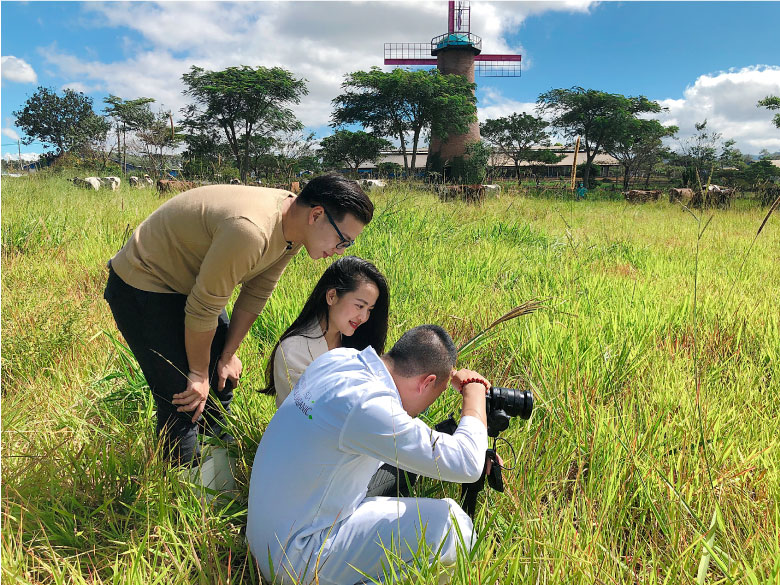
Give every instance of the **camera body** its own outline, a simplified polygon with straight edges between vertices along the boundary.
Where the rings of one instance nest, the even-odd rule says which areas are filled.
[[[487,427],[489,436],[495,438],[509,426],[510,419],[517,416],[525,420],[530,418],[533,408],[533,395],[531,391],[498,387],[491,387],[486,396]]]

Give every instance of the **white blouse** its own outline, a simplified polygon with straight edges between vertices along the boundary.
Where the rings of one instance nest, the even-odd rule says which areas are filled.
[[[274,358],[274,381],[276,392],[276,407],[280,407],[307,367],[318,357],[328,351],[328,346],[319,322],[314,322],[311,326],[301,333],[284,339],[279,345]]]

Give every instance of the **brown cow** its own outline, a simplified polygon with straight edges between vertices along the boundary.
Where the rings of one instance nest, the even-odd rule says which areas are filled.
[[[669,203],[673,203],[679,201],[684,204],[688,204],[694,195],[694,190],[689,188],[671,188],[669,195]]]
[[[662,193],[660,190],[631,190],[624,193],[624,196],[627,201],[633,203],[643,203],[649,201],[657,201]]]
[[[466,185],[465,188],[464,198],[467,203],[480,203],[484,202],[485,198],[485,189],[483,185],[479,184],[475,185]]]
[[[193,182],[189,181],[185,181],[165,179],[161,179],[157,181],[157,189],[160,196],[161,196],[165,193],[176,193],[195,188],[197,185]]]

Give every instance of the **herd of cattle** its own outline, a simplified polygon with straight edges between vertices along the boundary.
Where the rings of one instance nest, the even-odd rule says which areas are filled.
[[[672,188],[669,192],[669,203],[681,202],[682,204],[697,207],[704,205],[725,208],[729,207],[736,189],[710,184],[705,192],[688,188]],[[663,191],[659,190],[630,190],[622,194],[629,203],[642,203],[650,201],[656,201],[663,195]]]
[[[669,192],[669,203],[679,202],[685,205],[700,206],[704,204],[708,206],[728,207],[734,195],[735,189],[710,184],[705,193],[689,188],[672,188]],[[501,186],[485,184],[471,185],[449,185],[437,184],[430,187],[442,201],[462,200],[468,203],[482,203],[487,194],[500,195]],[[148,174],[141,177],[131,176],[128,180],[131,187],[141,188],[155,185],[159,195],[176,193],[194,188],[204,183],[171,179],[160,179],[155,183]],[[74,177],[72,181],[76,185],[91,190],[110,189],[115,192],[121,186],[121,178],[113,176],[107,177],[88,177],[84,178]],[[665,192],[659,190],[641,190],[633,189],[623,193],[626,200],[631,203],[641,203],[659,200]],[[387,185],[384,181],[375,179],[363,179],[358,181],[361,186],[368,191],[382,189]],[[306,181],[295,181],[287,184],[273,184],[268,186],[287,190],[298,194]],[[229,184],[242,184],[238,179],[231,179]],[[261,186],[260,181],[248,183],[251,186]]]

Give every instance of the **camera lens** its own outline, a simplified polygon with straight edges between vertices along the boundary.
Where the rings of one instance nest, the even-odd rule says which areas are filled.
[[[492,387],[487,398],[487,410],[489,411],[501,409],[505,411],[509,417],[514,417],[518,416],[523,419],[529,419],[532,413],[533,407],[533,396],[531,390],[524,390],[496,387]]]

